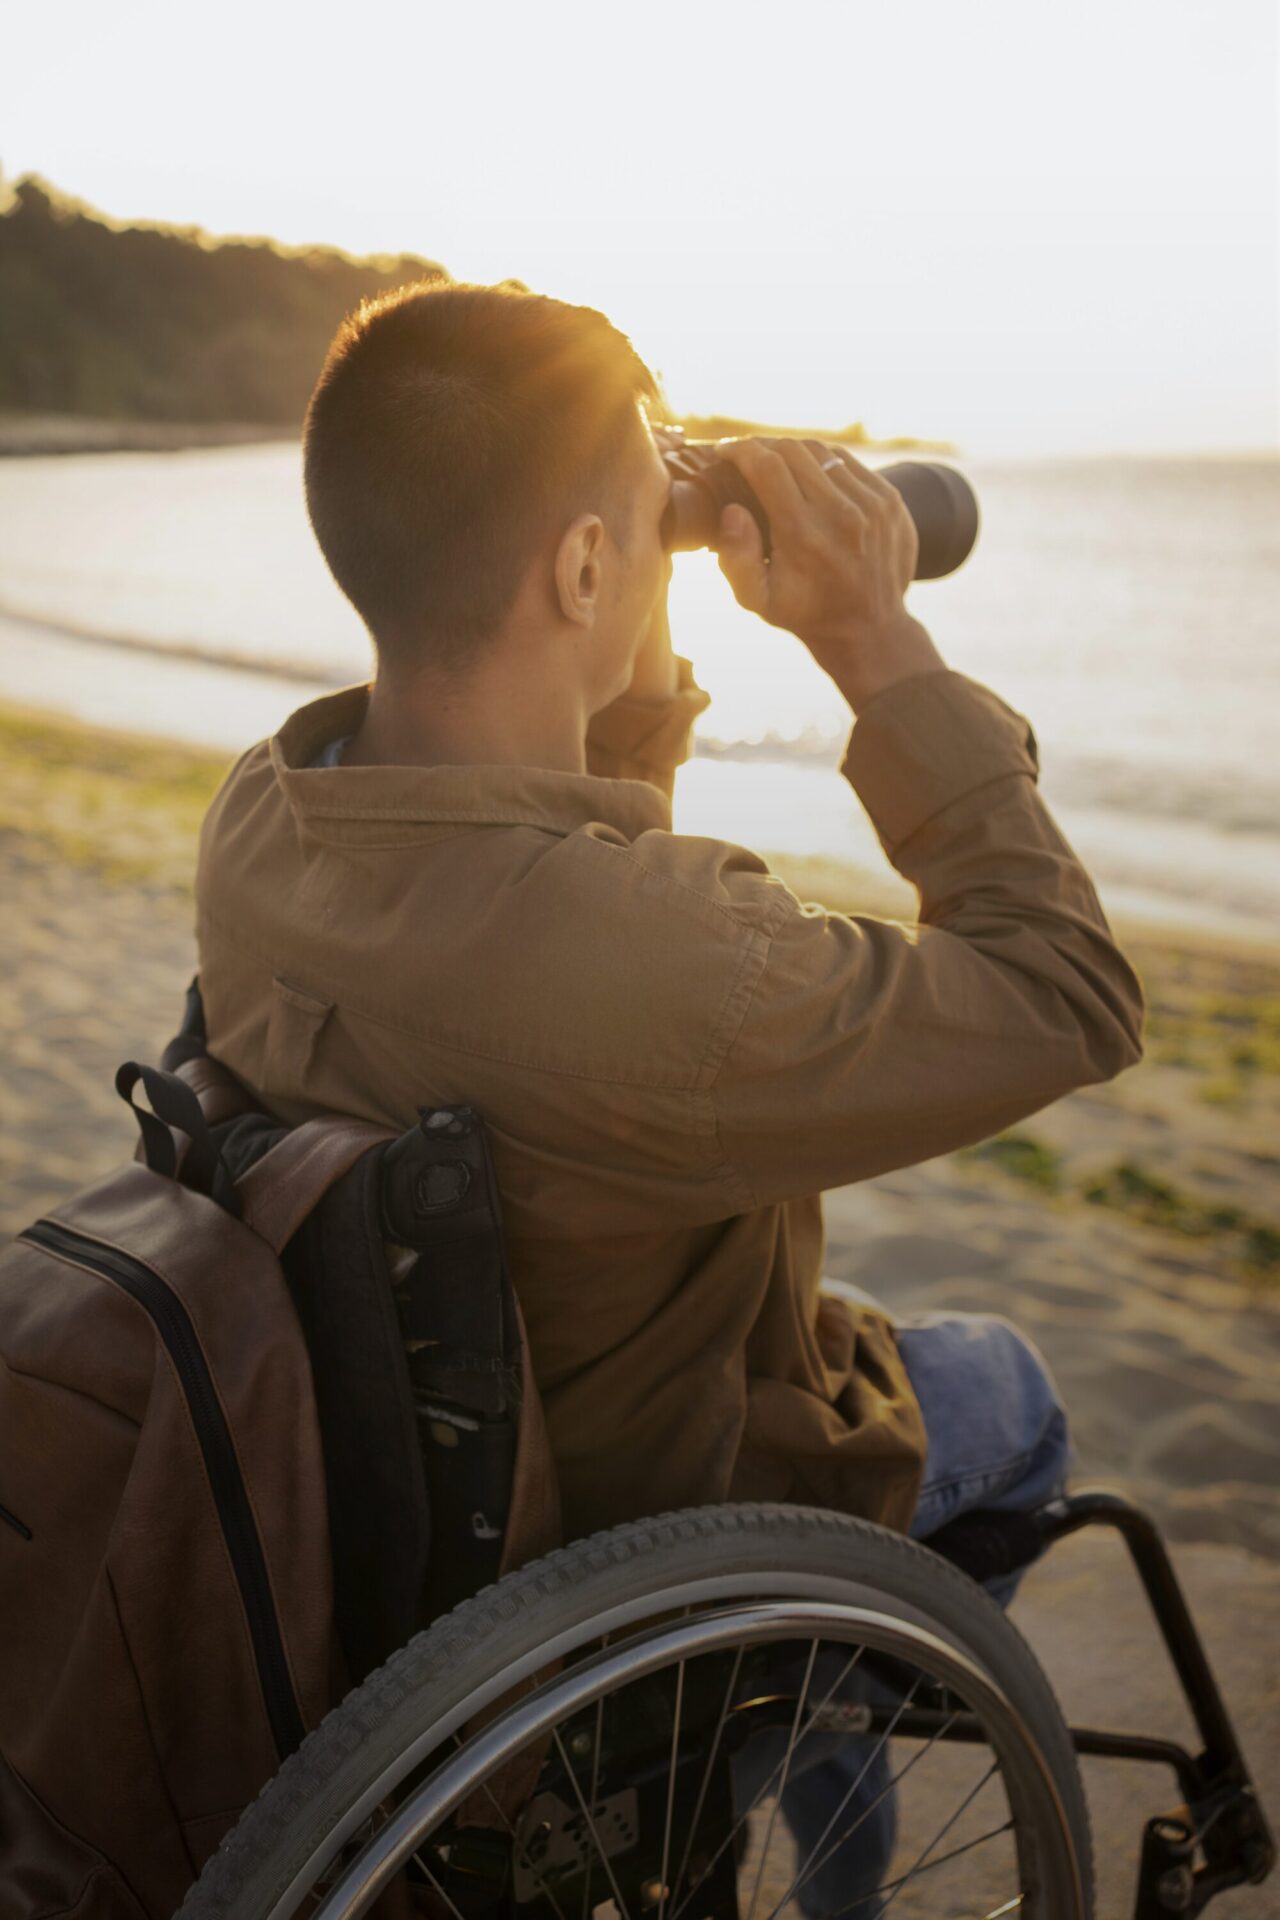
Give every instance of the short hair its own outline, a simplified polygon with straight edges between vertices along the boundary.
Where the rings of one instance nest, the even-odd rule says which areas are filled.
[[[643,447],[641,406],[653,402],[666,411],[658,382],[627,339],[600,312],[532,293],[518,281],[486,286],[431,279],[361,304],[335,335],[308,408],[304,430],[304,480],[309,519],[332,574],[367,626],[383,662],[411,672],[422,666],[462,676],[499,636],[533,562],[579,513],[597,511],[621,551],[631,536],[631,498]]]

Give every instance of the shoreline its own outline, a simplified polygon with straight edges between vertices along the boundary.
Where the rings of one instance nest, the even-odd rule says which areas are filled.
[[[0,411],[0,459],[119,452],[173,452],[258,443],[300,443],[301,427],[255,422],[184,422],[57,413],[23,413]],[[849,446],[857,453],[935,456],[983,467],[1169,463],[1173,464],[1238,463],[1271,467],[1280,462],[1280,450],[1268,446],[1202,449],[1178,447],[1043,450],[1011,447],[1001,443],[962,445],[905,437],[848,439],[848,429],[817,430],[756,425],[756,433],[790,437],[814,437]],[[705,430],[689,438],[715,437],[751,431],[751,424],[714,416],[687,416],[679,424]]]
[[[335,689],[352,683],[336,674],[327,680],[321,669],[289,661],[275,661],[195,643],[159,640],[139,635],[109,632],[84,626],[66,617],[25,609],[0,597],[0,621],[7,621],[64,639],[127,654],[140,654],[162,662],[179,662],[223,672],[250,674],[266,680],[291,682],[305,688]],[[99,725],[49,707],[14,700],[0,694],[0,703],[93,729]],[[152,737],[182,745],[175,737],[158,734]]]
[[[71,414],[0,411],[0,458],[140,451],[167,452],[260,442],[300,442],[302,424],[246,422],[190,422]],[[958,458],[961,451],[951,443],[900,436],[878,439],[858,434],[848,427],[824,430],[759,425],[723,416],[688,416],[678,421],[690,439],[719,438],[753,433],[778,436],[819,438],[863,452]]]
[[[247,422],[174,422],[161,420],[115,419],[67,414],[0,414],[0,458],[30,458],[129,452],[174,452],[250,444],[297,441],[301,432],[282,425]]]

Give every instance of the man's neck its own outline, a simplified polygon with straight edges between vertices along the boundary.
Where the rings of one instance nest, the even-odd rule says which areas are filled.
[[[420,686],[411,693],[399,691],[381,677],[373,684],[364,719],[343,752],[341,765],[521,765],[575,773],[586,773],[585,733],[589,716],[564,692],[555,704],[529,694],[522,699],[520,690],[507,685],[500,697],[477,685],[462,693],[437,691],[429,696]]]

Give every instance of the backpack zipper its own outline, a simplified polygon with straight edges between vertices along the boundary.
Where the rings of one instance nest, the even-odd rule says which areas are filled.
[[[116,1282],[147,1310],[172,1358],[191,1413],[249,1627],[259,1680],[281,1762],[302,1742],[305,1729],[288,1668],[263,1550],[227,1422],[204,1354],[185,1306],[171,1287],[147,1266],[78,1232],[43,1218],[17,1235]]]

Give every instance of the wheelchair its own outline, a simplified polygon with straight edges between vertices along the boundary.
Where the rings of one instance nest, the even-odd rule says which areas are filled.
[[[1221,1891],[1267,1878],[1276,1847],[1161,1537],[1151,1520],[1117,1493],[1091,1488],[1027,1513],[967,1513],[921,1543],[851,1516],[790,1504],[730,1504],[662,1514],[576,1540],[468,1593],[363,1678],[286,1760],[204,1866],[175,1920],[414,1920],[782,1920],[877,1920],[881,1913],[1089,1920],[1095,1910],[1091,1835],[1078,1755],[1120,1757],[1172,1769],[1177,1795],[1140,1832],[1134,1920],[1197,1914]],[[1195,1721],[1200,1747],[1066,1723],[1042,1667],[983,1583],[1015,1575],[1067,1535],[1094,1525],[1116,1529],[1126,1544]],[[165,1065],[204,1049],[196,982],[186,1024]],[[805,1813],[806,1787],[826,1769],[825,1821]]]
[[[1175,1773],[1180,1803],[1148,1819],[1141,1843],[1135,1920],[1200,1912],[1217,1892],[1267,1877],[1275,1850],[1233,1733],[1156,1529],[1126,1501],[1100,1490],[1072,1495],[1028,1518],[1037,1551],[1089,1524],[1117,1526],[1131,1549],[1205,1744],[1196,1756],[1170,1742],[1066,1725],[1045,1676],[1019,1632],[964,1568],[1009,1564],[1003,1516],[952,1525],[925,1547],[868,1523],[812,1508],[729,1505],[668,1514],[581,1539],[490,1586],[428,1627],[349,1695],[287,1761],[210,1861],[180,1910],[180,1920],[284,1920],[295,1915],[506,1915],[555,1920],[601,1915],[771,1920],[786,1913],[1025,1916],[1083,1920],[1094,1912],[1089,1826],[1076,1758],[1082,1752],[1166,1763]],[[778,1808],[809,1741],[857,1739],[869,1757],[892,1749],[898,1835],[891,1872],[873,1894],[805,1902],[806,1887],[849,1848],[869,1810],[840,1815],[801,1859]],[[765,1743],[761,1783],[745,1806],[733,1797],[733,1757]]]

